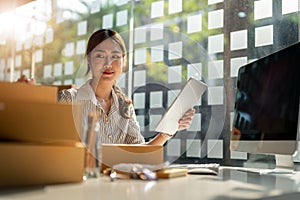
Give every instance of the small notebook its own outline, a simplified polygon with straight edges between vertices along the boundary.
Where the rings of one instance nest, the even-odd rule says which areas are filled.
[[[190,78],[186,83],[169,108],[156,126],[155,131],[160,132],[168,133],[170,134],[174,134],[177,132],[178,128],[178,123],[179,119],[183,116],[188,109],[193,108],[199,100],[200,98],[207,88],[207,85],[201,81],[197,80],[194,78]]]

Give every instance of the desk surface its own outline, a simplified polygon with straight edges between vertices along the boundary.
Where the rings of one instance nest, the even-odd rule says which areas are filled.
[[[170,199],[174,200],[179,199],[197,200],[202,199],[212,199],[216,200],[227,199],[285,199],[300,199],[300,172],[290,175],[260,175],[255,173],[243,172],[233,168],[221,167],[219,176],[205,175],[189,175],[185,177],[181,177],[169,179],[161,179],[157,181],[127,180],[116,180],[111,182],[109,178],[103,175],[99,178],[89,179],[81,183],[56,185],[41,187],[26,188],[10,190],[0,190],[0,200],[18,199],[27,200],[63,200],[70,199],[74,200],[101,199],[141,199],[145,200],[162,199]]]

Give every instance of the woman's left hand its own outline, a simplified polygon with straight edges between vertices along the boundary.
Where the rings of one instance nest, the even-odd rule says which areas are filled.
[[[178,131],[179,131],[189,128],[195,113],[195,109],[193,108],[192,108],[188,110],[181,118],[178,122],[179,124]]]
[[[18,78],[17,82],[27,83],[32,84],[36,84],[36,80],[33,78],[28,78],[26,75],[22,74],[24,75],[20,75],[22,76]]]

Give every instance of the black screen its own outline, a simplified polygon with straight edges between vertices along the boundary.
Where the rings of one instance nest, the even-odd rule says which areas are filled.
[[[242,140],[296,140],[297,134],[299,105],[300,77],[300,42],[282,50],[243,66],[239,70],[237,81],[237,88],[235,106],[235,115],[233,125],[233,136]]]

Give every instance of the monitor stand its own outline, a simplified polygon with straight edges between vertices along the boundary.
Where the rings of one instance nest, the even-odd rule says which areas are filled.
[[[273,169],[271,169],[261,170],[260,174],[290,174],[294,173],[294,164],[293,159],[291,155],[287,155],[275,154],[276,167]]]
[[[274,169],[253,169],[249,168],[241,169],[238,171],[255,172],[253,173],[266,174],[292,174],[295,172],[294,169],[294,164],[293,160],[292,155],[287,155],[275,154],[275,157],[276,165]]]

